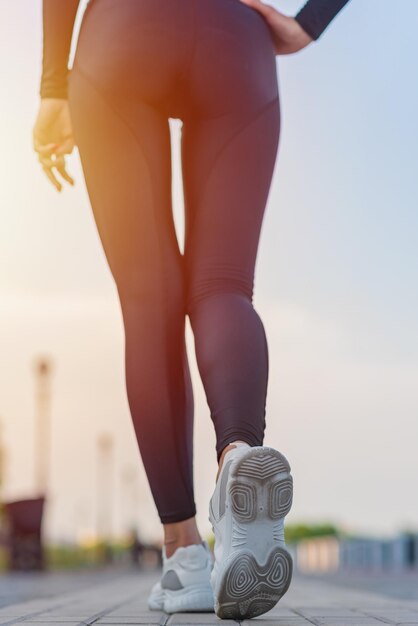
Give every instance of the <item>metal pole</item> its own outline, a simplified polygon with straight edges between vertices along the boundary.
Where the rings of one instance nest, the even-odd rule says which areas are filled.
[[[34,443],[35,447],[34,454],[34,471],[35,491],[41,496],[46,494],[48,482],[50,458],[50,434],[51,418],[50,414],[51,396],[51,382],[52,362],[50,358],[46,357],[41,357],[36,359],[34,365],[36,390],[35,388],[35,422]]]
[[[4,485],[5,479],[6,453],[5,447],[3,443],[3,422],[0,417],[0,504],[2,499],[1,496]]]
[[[97,507],[97,533],[98,539],[109,540],[111,535],[112,499],[112,457],[113,439],[111,435],[107,433],[103,433],[98,436],[97,442],[98,446],[97,483],[98,494]]]
[[[124,495],[126,515],[126,526],[128,531],[131,531],[136,525],[136,513],[139,507],[137,495],[137,473],[136,468],[132,465],[126,465],[121,472],[121,477]]]

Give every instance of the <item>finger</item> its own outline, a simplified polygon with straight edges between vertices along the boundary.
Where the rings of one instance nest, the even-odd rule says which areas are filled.
[[[260,10],[262,3],[260,0],[241,0],[241,1],[255,9]]]
[[[61,183],[60,183],[49,168],[45,166],[43,166],[43,170],[52,183],[58,191],[61,191],[62,187]]]
[[[264,3],[259,0],[241,0],[241,2],[243,2],[252,8],[256,9],[258,11],[262,14],[266,16],[269,15],[274,8],[270,5]]]
[[[54,153],[59,155],[62,154],[70,154],[73,150],[75,143],[72,135],[60,143],[52,143],[44,144],[35,138],[33,142],[33,147],[35,151],[44,154],[50,154]]]
[[[48,156],[46,155],[38,154],[38,159],[39,161],[42,165],[51,169],[55,165],[55,161],[54,161],[49,154]]]
[[[57,171],[58,171],[63,178],[72,185],[74,185],[74,180],[69,174],[66,170],[66,166],[64,160],[61,161],[63,162],[59,162],[56,166]]]
[[[74,148],[74,142],[73,137],[69,137],[61,144],[59,146],[55,151],[55,154],[59,155],[70,154],[71,154]]]
[[[54,153],[50,154],[39,154],[38,157],[39,161],[45,166],[50,168],[50,169],[54,167],[59,163],[63,161],[64,157],[62,156],[57,157]]]
[[[38,144],[35,148],[35,149],[39,154],[46,155],[51,154],[55,152],[58,146],[58,144],[51,143],[49,144],[43,144],[45,145]]]
[[[74,185],[74,179],[70,176],[66,170],[66,166],[64,157],[62,156],[57,157],[53,158],[41,157],[39,159],[42,164],[42,166],[50,170],[51,172],[54,167],[58,171],[63,178],[72,185]]]

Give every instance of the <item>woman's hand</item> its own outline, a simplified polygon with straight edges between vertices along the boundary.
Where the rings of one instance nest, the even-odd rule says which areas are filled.
[[[287,54],[296,52],[307,46],[313,40],[293,17],[287,16],[281,13],[270,5],[264,3],[260,0],[242,0],[240,1],[260,12],[267,22],[272,32],[276,54]]]
[[[70,118],[68,100],[57,98],[42,98],[39,110],[33,130],[33,144],[34,150],[38,153],[38,157],[44,171],[58,191],[61,191],[62,185],[56,177],[53,168],[69,183],[73,185],[75,180],[67,173],[64,155],[72,152],[75,144],[73,134]]]

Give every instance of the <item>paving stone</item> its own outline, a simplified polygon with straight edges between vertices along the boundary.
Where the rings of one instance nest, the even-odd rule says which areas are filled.
[[[361,615],[356,616],[358,617],[317,617],[314,619],[315,623],[319,626],[381,626],[388,623],[373,617],[365,617]]]
[[[418,621],[418,611],[412,611],[409,609],[400,609],[402,608],[392,609],[388,608],[384,610],[380,609],[369,610],[365,610],[365,613],[374,617],[383,619],[394,624],[398,624],[400,622],[411,622]]]
[[[193,626],[196,624],[208,626],[208,625],[212,626],[214,624],[218,626],[225,624],[237,624],[236,620],[222,620],[218,619],[214,613],[201,613],[197,614],[189,613],[180,613],[178,614],[174,614],[170,616],[167,622],[167,626]]]
[[[64,617],[51,617],[47,615],[43,614],[42,615],[33,619],[24,621],[25,624],[45,624],[45,626],[51,626],[54,624],[67,624],[67,626],[71,626],[75,622],[78,624],[83,623],[84,618]]]
[[[141,625],[145,625],[145,624],[149,626],[154,625],[164,624],[166,621],[166,616],[160,617],[160,618],[153,616],[145,616],[147,617],[141,616],[134,618],[122,618],[118,619],[114,618],[110,619],[104,618],[98,620],[93,623],[96,624],[105,625],[112,626],[110,625],[124,626]]]
[[[348,607],[334,606],[320,606],[308,607],[298,607],[297,612],[305,617],[309,618],[324,617],[342,617],[353,618],[358,616],[358,612],[354,609]]]
[[[263,615],[259,615],[261,616],[248,620],[247,619],[241,622],[241,626],[256,626],[256,624],[260,624],[263,626],[312,626],[312,622],[311,622],[303,617],[266,617]]]
[[[77,622],[48,622],[48,626],[83,626],[83,623]],[[38,622],[28,621],[24,620],[23,624],[31,624],[34,626],[39,626],[40,624],[44,624],[47,622]]]
[[[101,618],[95,623],[100,624],[126,624],[160,624],[160,622],[166,620],[166,615],[163,613],[156,613],[156,615],[154,611],[146,614],[141,614],[139,613],[135,616],[124,617],[122,616],[105,616]]]

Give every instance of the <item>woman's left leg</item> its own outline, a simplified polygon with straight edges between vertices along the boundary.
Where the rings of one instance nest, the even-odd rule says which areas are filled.
[[[73,127],[96,225],[119,295],[125,332],[125,357],[127,394],[138,445],[161,522],[170,526],[170,537],[179,526],[171,526],[194,517],[196,511],[194,502],[192,457],[193,435],[193,395],[185,343],[185,304],[182,256],[179,250],[172,216],[171,189],[170,137],[168,119],[147,103],[136,102],[130,111],[120,111],[80,67],[74,66],[71,76],[69,98]],[[189,521],[189,535],[176,532],[181,541],[199,542]]]

